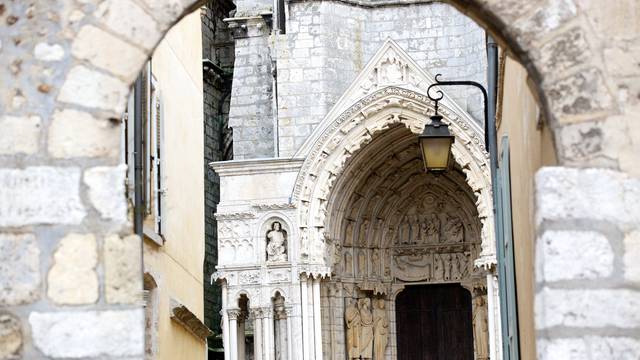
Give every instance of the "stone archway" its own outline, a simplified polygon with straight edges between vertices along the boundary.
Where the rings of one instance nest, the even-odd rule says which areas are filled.
[[[60,112],[74,109],[84,113],[95,133],[89,141],[112,144],[113,135],[102,126],[123,109],[128,86],[151,50],[172,24],[200,2],[191,0],[123,1],[85,1],[82,5],[51,2],[30,6],[21,2],[3,3],[0,67],[6,85],[0,91],[1,116],[0,177],[4,185],[0,191],[1,206],[2,243],[10,248],[8,268],[23,271],[20,280],[10,271],[6,278],[23,282],[20,287],[3,288],[1,302],[23,325],[46,319],[53,322],[103,317],[99,324],[108,332],[116,305],[90,306],[58,317],[59,305],[45,301],[36,308],[33,304],[44,297],[46,277],[35,264],[51,262],[53,245],[62,242],[67,233],[82,232],[98,234],[100,244],[109,233],[131,233],[125,219],[105,220],[90,199],[89,192],[97,191],[120,208],[125,202],[121,190],[103,185],[116,170],[117,153],[84,153],[81,142],[64,159],[52,155],[47,140],[50,126],[58,121]],[[607,225],[623,229],[625,236],[639,227],[638,219],[629,217],[630,204],[614,209],[592,209],[588,200],[607,200],[598,187],[583,182],[589,177],[596,185],[606,181],[608,194],[624,201],[623,195],[633,196],[636,182],[628,173],[637,178],[638,138],[637,67],[624,56],[615,56],[640,45],[636,27],[619,20],[623,15],[633,25],[640,22],[631,2],[608,3],[584,2],[578,8],[573,1],[478,0],[450,2],[496,34],[516,54],[536,80],[556,132],[556,145],[561,163],[579,167],[602,167],[601,158],[613,159],[604,165],[620,172],[558,168],[541,172],[538,177],[539,223],[550,221],[557,225],[554,234],[539,229],[539,237],[561,239],[558,228],[571,229],[577,220],[606,220]],[[623,298],[627,287],[637,279],[628,270],[615,291],[603,284],[599,291],[607,296]],[[589,141],[597,143],[586,153],[572,153],[571,149],[581,134],[590,131],[596,136]],[[572,36],[590,39],[570,48],[571,56],[559,56]],[[600,335],[597,322],[567,324]],[[566,294],[556,287],[543,293],[546,300],[562,299]],[[131,330],[142,338],[141,322],[131,313]],[[95,174],[98,185],[82,185],[81,174]],[[554,325],[553,319],[541,316],[539,327],[542,331]],[[142,343],[124,339],[117,347],[125,343],[142,352]],[[626,251],[616,247],[615,257],[622,262]],[[33,328],[29,335],[20,331],[20,336],[38,336]],[[539,273],[540,287],[547,280]],[[82,345],[66,347],[72,350],[81,349]],[[541,300],[541,315],[547,305]],[[574,289],[583,287],[578,279]],[[45,342],[50,349],[57,343]],[[59,203],[71,206],[61,209]],[[558,206],[569,202],[574,206]],[[34,50],[39,45],[44,52]],[[46,356],[56,355],[45,351]]]

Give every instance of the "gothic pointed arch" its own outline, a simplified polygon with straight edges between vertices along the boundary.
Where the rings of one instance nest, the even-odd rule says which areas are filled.
[[[306,158],[295,182],[292,198],[298,209],[299,216],[301,261],[310,265],[323,266],[326,273],[330,273],[334,257],[345,240],[349,217],[343,201],[336,197],[336,190],[346,197],[357,183],[368,182],[388,182],[380,188],[388,190],[386,194],[355,194],[361,198],[353,201],[388,203],[395,187],[404,183],[400,180],[394,184],[391,178],[379,174],[386,169],[404,165],[389,163],[399,159],[383,159],[384,166],[374,170],[366,168],[367,164],[380,163],[375,161],[375,156],[388,156],[384,148],[393,147],[397,152],[411,151],[411,145],[417,144],[416,136],[421,133],[430,115],[434,113],[433,104],[426,95],[426,88],[435,81],[433,77],[422,69],[393,41],[388,40],[368,64],[298,152],[297,156]],[[495,252],[488,154],[484,151],[483,130],[475,120],[451,99],[444,88],[445,96],[438,109],[456,139],[451,151],[456,162],[455,173],[446,181],[464,183],[481,224],[480,232],[481,246],[475,265],[489,267],[495,264]],[[366,231],[367,238],[383,239],[381,224],[376,224],[376,218],[362,220],[356,232]],[[354,166],[352,161],[366,150],[368,158]],[[416,156],[409,156],[406,160],[416,168]],[[409,177],[420,176],[418,172],[402,172]],[[384,136],[387,141],[373,141]]]

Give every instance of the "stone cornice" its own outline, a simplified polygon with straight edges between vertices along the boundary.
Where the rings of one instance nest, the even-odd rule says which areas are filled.
[[[375,0],[371,1],[353,0],[289,0],[288,3],[315,2],[334,2],[346,4],[358,7],[366,8],[370,9],[374,8],[396,6],[403,6],[421,4],[428,4],[437,2],[441,1],[427,0]]]
[[[277,158],[275,159],[257,159],[239,160],[212,162],[208,165],[220,176],[236,176],[260,174],[290,172],[298,172],[305,159],[288,159]]]
[[[183,304],[174,299],[170,299],[170,318],[182,326],[188,331],[201,340],[206,341],[207,337],[212,336],[214,333],[194,314]]]

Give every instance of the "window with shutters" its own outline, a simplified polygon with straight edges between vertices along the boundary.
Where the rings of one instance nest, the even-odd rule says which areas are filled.
[[[137,94],[132,90],[128,102],[126,111],[122,119],[122,160],[128,167],[126,181],[127,197],[132,206],[134,203],[136,186],[135,181],[135,141],[134,132],[137,124],[142,131],[141,143],[142,155],[142,184],[141,188],[144,213],[143,230],[145,237],[161,245],[164,241],[163,232],[163,221],[162,204],[165,190],[163,184],[163,163],[162,159],[163,151],[163,106],[160,87],[151,70],[151,66],[149,61],[139,76],[139,80],[142,84],[142,90]],[[136,105],[140,106],[141,112],[136,116]]]

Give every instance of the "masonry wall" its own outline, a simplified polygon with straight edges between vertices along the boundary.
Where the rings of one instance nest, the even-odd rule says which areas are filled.
[[[392,39],[408,52],[417,63],[433,75],[441,73],[444,79],[467,79],[485,83],[486,57],[484,31],[471,20],[449,5],[439,3],[364,7],[340,2],[325,1],[321,2],[289,2],[286,35],[277,36],[279,156],[292,156],[301,145],[371,58],[387,39]],[[458,104],[479,120],[483,118],[482,102],[479,92],[468,88],[448,88],[447,90]]]
[[[218,175],[208,166],[213,161],[229,160],[233,158],[233,152],[232,131],[229,127],[229,104],[235,56],[234,47],[234,40],[226,24],[223,19],[228,17],[234,6],[232,2],[220,1],[209,1],[201,10],[202,48],[202,58],[212,61],[203,69],[204,154],[205,187],[204,191],[205,211],[205,256],[203,269],[204,289],[204,312],[205,324],[214,331],[215,335],[209,339],[209,348],[215,349],[222,346],[216,337],[221,333],[220,324],[221,295],[219,286],[210,284],[210,276],[214,272],[217,261],[217,223],[214,216],[220,199],[220,187]]]

